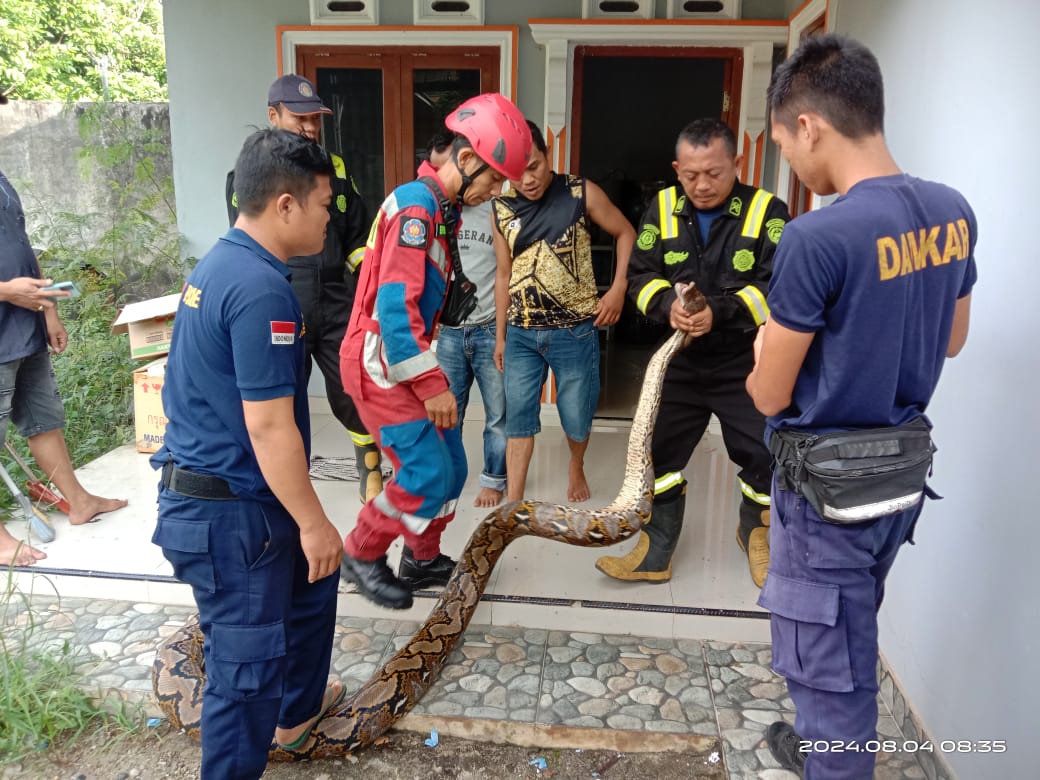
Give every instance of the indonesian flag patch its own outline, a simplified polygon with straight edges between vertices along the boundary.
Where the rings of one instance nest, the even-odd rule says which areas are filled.
[[[292,345],[295,341],[295,323],[287,321],[271,321],[271,343],[275,345]]]

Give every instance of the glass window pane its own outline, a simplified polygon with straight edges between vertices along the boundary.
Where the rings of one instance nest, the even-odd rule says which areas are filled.
[[[330,68],[317,70],[317,85],[319,96],[334,113],[323,118],[323,138],[327,149],[342,156],[366,203],[373,215],[386,196],[384,173],[383,74],[380,68]]]
[[[444,119],[450,111],[466,99],[480,94],[480,69],[415,69],[413,102],[415,165],[424,159],[428,142],[434,134],[444,129]]]

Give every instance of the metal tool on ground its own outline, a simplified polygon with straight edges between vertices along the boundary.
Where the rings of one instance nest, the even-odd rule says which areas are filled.
[[[29,527],[29,531],[42,542],[52,542],[55,538],[55,532],[46,514],[32,503],[28,497],[21,492],[14,480],[4,466],[0,463],[0,478],[4,482],[21,509]]]
[[[48,509],[55,508],[68,516],[71,510],[68,500],[56,492],[48,485],[38,479],[35,474],[9,442],[5,442],[6,449],[25,474],[27,478],[26,488],[30,497]]]

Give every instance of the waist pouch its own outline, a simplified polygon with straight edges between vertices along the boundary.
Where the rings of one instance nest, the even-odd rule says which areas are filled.
[[[936,450],[930,435],[930,424],[921,416],[907,425],[818,435],[788,430],[774,431],[769,447],[786,487],[795,490],[805,497],[823,520],[837,524],[854,524],[868,521],[916,506],[925,494],[937,497],[925,484],[931,473],[933,454]]]
[[[476,285],[465,276],[460,266],[457,266],[454,272],[449,286],[446,300],[442,310],[439,322],[447,326],[455,327],[463,325],[466,320],[476,307],[478,303]]]

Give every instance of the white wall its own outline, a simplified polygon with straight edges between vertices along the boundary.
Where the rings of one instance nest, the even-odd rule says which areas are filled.
[[[1036,135],[1040,120],[1034,76],[1040,13],[1036,4],[1010,0],[879,0],[872,2],[840,0],[836,13],[837,30],[864,41],[877,55],[886,79],[886,126],[889,143],[903,170],[960,188],[974,208],[979,222],[978,284],[972,297],[971,331],[965,351],[947,365],[929,413],[935,423],[938,452],[933,485],[946,499],[928,504],[917,531],[917,545],[903,550],[891,576],[881,618],[881,648],[935,739],[1007,739],[1009,753],[999,757],[968,753],[946,756],[960,778],[1037,778],[1037,702],[1040,697],[1040,619],[1036,601],[1040,588],[1040,504],[1032,490],[1040,484],[1036,458],[1040,413],[1032,398],[1040,367],[1032,320],[1037,310],[1037,192],[1040,167]]]

